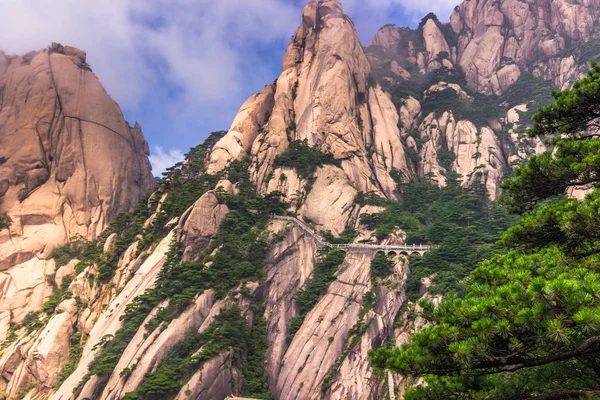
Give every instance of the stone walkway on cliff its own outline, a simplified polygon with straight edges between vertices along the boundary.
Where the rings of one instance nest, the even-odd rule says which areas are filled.
[[[315,231],[305,223],[295,217],[279,216],[272,216],[272,219],[275,220],[293,223],[304,232],[313,238],[320,247],[328,247],[346,251],[365,252],[369,252],[376,253],[381,251],[389,254],[393,252],[404,255],[418,254],[422,255],[430,251],[431,247],[427,245],[392,245],[370,244],[333,244],[326,241],[325,238]]]

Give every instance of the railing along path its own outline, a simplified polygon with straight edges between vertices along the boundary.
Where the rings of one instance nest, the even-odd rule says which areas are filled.
[[[328,247],[347,251],[351,250],[362,251],[368,251],[377,252],[379,251],[412,254],[417,253],[421,255],[431,250],[430,246],[421,244],[417,245],[391,245],[369,244],[333,244],[326,241],[324,237],[323,237],[302,221],[294,217],[278,216],[272,216],[272,219],[294,223],[298,227],[307,234],[313,238],[320,247]]]

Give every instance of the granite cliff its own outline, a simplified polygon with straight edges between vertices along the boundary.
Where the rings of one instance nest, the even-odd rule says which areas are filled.
[[[383,26],[367,49],[362,46],[353,24],[337,0],[307,3],[300,23],[285,54],[280,78],[246,101],[227,132],[216,134],[188,153],[188,159],[163,181],[147,201],[106,229],[117,213],[131,207],[150,186],[141,130],[126,126],[115,104],[93,91],[78,102],[106,100],[115,117],[101,123],[83,107],[68,108],[70,97],[82,92],[51,76],[52,66],[64,60],[78,75],[95,82],[79,52],[64,47],[34,54],[29,64],[16,57],[4,62],[17,71],[32,65],[50,82],[42,87],[64,88],[65,94],[42,97],[52,99],[51,115],[65,122],[60,129],[81,134],[83,127],[126,143],[132,151],[121,159],[113,156],[115,175],[127,170],[130,184],[115,195],[115,181],[94,177],[94,160],[59,168],[49,161],[59,160],[62,147],[46,145],[35,126],[55,126],[52,119],[44,125],[30,115],[21,126],[30,126],[28,146],[47,149],[39,168],[30,167],[22,180],[8,183],[5,197],[18,205],[18,192],[30,194],[24,203],[37,204],[36,192],[48,189],[66,211],[50,214],[61,221],[61,244],[76,232],[91,241],[65,247],[52,286],[23,294],[27,306],[10,315],[0,360],[0,389],[13,399],[22,394],[28,399],[221,399],[231,396],[284,399],[401,399],[405,379],[370,367],[368,351],[387,343],[403,343],[423,323],[414,304],[406,308],[410,267],[406,257],[393,253],[384,262],[388,270],[375,270],[376,251],[328,248],[310,232],[321,230],[328,240],[367,244],[404,244],[407,234],[398,228],[382,237],[361,216],[378,215],[392,202],[402,198],[401,185],[432,183],[442,187],[456,179],[465,188],[482,187],[492,199],[500,193],[498,183],[519,163],[546,148],[523,134],[534,109],[548,101],[551,88],[569,86],[597,55],[599,1],[466,1],[457,7],[447,25],[429,14],[416,29]],[[58,260],[44,260],[51,248],[31,246],[43,281]],[[72,200],[66,187],[72,178],[86,182],[87,198]],[[20,258],[6,258],[9,271],[27,267]],[[3,208],[14,222],[33,219],[22,217],[14,207]],[[10,85],[0,83],[4,105],[8,98]],[[422,280],[422,295],[427,297],[431,279]],[[54,308],[41,305],[61,292]],[[14,108],[5,118],[19,115]]]
[[[118,105],[110,98],[86,62],[86,55],[82,50],[54,43],[50,48],[20,56],[8,56],[0,51],[0,215],[2,219],[0,234],[0,337],[5,340],[12,325],[21,323],[27,314],[41,309],[54,284],[46,278],[55,273],[54,261],[47,259],[55,248],[62,246],[73,238],[96,239],[120,212],[132,210],[144,194],[152,190],[154,182],[148,157],[149,150],[139,125],[132,127],[127,124]],[[32,342],[27,349],[21,348],[19,354],[28,359],[23,364],[32,365],[34,351],[47,352],[49,365],[40,372],[27,372],[43,380],[56,375],[58,366],[51,363],[60,361],[61,346]],[[48,334],[57,341],[67,340],[74,322],[67,312],[61,316],[61,322],[49,327]],[[0,392],[12,393],[4,383],[0,383]]]

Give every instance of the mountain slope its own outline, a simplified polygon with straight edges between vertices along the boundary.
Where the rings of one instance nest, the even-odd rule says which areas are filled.
[[[461,174],[464,186],[482,182],[493,199],[499,194],[498,184],[514,167],[533,154],[544,151],[541,141],[532,141],[523,134],[535,109],[552,101],[551,91],[558,88],[563,89],[587,72],[590,62],[597,58],[600,51],[597,21],[600,5],[597,1],[574,2],[558,0],[526,2],[506,0],[502,1],[466,1],[457,6],[448,24],[441,24],[434,14],[427,15],[416,30],[388,25],[381,28],[366,51],[374,72],[373,78],[390,94],[401,115],[401,132],[415,172],[421,178],[432,179],[440,185],[445,185],[447,171],[451,169]]]
[[[51,48],[18,56],[7,56],[0,51],[0,214],[4,222],[0,232],[0,339],[6,339],[11,325],[22,323],[28,314],[41,309],[54,284],[46,277],[57,273],[54,261],[45,260],[53,250],[77,236],[91,240],[100,235],[119,213],[133,209],[143,195],[153,189],[154,182],[148,158],[148,147],[139,125],[131,127],[126,123],[118,106],[107,94],[86,63],[86,53],[72,47],[54,44]],[[49,329],[50,336],[27,351],[21,347],[20,353],[31,371],[22,374],[36,376],[38,380],[54,379],[62,352],[68,351],[68,332],[74,321],[68,312]],[[15,393],[6,382],[1,381],[0,392]],[[37,351],[46,355],[47,363],[41,355],[36,362],[32,357]],[[32,363],[38,363],[38,371],[32,370]],[[5,371],[4,379],[12,374]]]
[[[281,77],[244,103],[228,132],[217,132],[190,153],[134,212],[121,215],[98,239],[61,248],[52,256],[74,269],[72,281],[57,285],[51,296],[61,313],[50,309],[11,329],[12,336],[0,358],[3,383],[11,398],[26,390],[29,398],[72,399],[220,399],[230,395],[282,399],[355,399],[400,398],[405,383],[402,377],[370,368],[368,351],[387,343],[404,343],[423,323],[411,302],[422,296],[436,297],[457,283],[483,257],[493,253],[493,244],[506,223],[506,216],[487,202],[499,194],[498,184],[513,166],[545,147],[522,134],[534,108],[546,102],[553,83],[566,84],[591,60],[580,56],[596,35],[593,16],[598,9],[594,0],[575,4],[560,0],[532,4],[527,10],[515,4],[527,26],[550,26],[567,59],[580,60],[576,72],[541,74],[543,67],[555,68],[542,50],[530,50],[543,30],[519,31],[519,24],[497,11],[513,1],[465,1],[445,26],[430,14],[416,30],[386,26],[379,31],[369,48],[363,49],[353,25],[337,0],[309,1],[284,58]],[[309,231],[319,231],[331,243],[394,244],[428,242],[438,246],[421,259],[371,251],[341,251],[318,240]],[[521,43],[512,63],[493,58],[474,76],[473,69],[487,59],[485,37],[496,35],[502,18],[502,41]],[[52,363],[22,356],[40,343],[57,351]],[[57,326],[64,327],[60,342],[52,334]],[[34,365],[48,374],[30,373]],[[574,25],[564,18],[576,14]]]

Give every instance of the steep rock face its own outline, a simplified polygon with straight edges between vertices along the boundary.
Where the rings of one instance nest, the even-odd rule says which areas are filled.
[[[154,181],[148,159],[148,146],[143,137],[140,126],[131,127],[126,123],[118,106],[107,94],[85,62],[85,53],[80,50],[55,44],[52,48],[18,57],[1,56],[5,67],[0,79],[0,92],[2,99],[0,110],[0,210],[13,220],[10,228],[0,231],[0,269],[5,269],[36,256],[46,257],[54,247],[64,244],[71,236],[80,235],[87,238],[97,236],[119,212],[132,209],[143,195],[151,190]]]
[[[185,385],[177,395],[176,400],[186,400],[190,399],[201,400],[224,399],[229,398],[239,386],[239,380],[240,372],[233,364],[233,355],[231,351],[226,353],[218,355],[204,364],[202,369],[195,374]]]
[[[587,71],[590,56],[597,47],[598,34],[596,21],[600,12],[600,2],[596,0],[576,2],[568,0],[535,0],[531,1],[509,0],[485,0],[481,1],[464,1],[455,8],[445,29],[440,29],[443,25],[433,18],[425,19],[416,31],[387,25],[380,29],[371,43],[370,48],[388,52],[402,53],[408,62],[416,66],[421,74],[458,65],[463,69],[470,87],[486,94],[502,95],[523,72],[529,72],[538,77],[551,81],[562,90]],[[591,44],[592,50],[577,46],[586,43]],[[369,57],[376,64],[383,62]]]
[[[223,220],[229,212],[228,206],[220,204],[215,192],[211,191],[201,197],[180,220],[178,230],[180,235],[179,239],[185,246],[183,255],[184,259],[192,259],[195,251],[204,249],[211,239],[218,231]]]
[[[520,68],[512,67],[512,75],[519,75],[519,70],[526,70],[553,80],[557,86],[564,88],[564,83],[572,81],[569,76],[572,72],[557,68],[555,57],[561,58],[559,54],[574,42],[586,42],[591,39],[596,28],[595,24],[600,10],[600,1],[590,0],[579,2],[564,0],[522,2],[517,0],[464,2],[451,15],[451,25],[454,31],[459,37],[457,51],[459,64],[463,67],[470,85],[486,93],[500,94],[506,89],[499,85],[503,69],[513,62]]]
[[[207,173],[214,173],[220,171],[227,165],[229,161],[237,159],[249,152],[256,137],[268,118],[273,107],[275,88],[272,84],[264,88],[260,93],[247,100],[238,112],[227,135],[220,141],[216,144],[207,161]]]
[[[0,268],[3,272],[0,285],[0,341],[6,338],[9,322],[20,323],[27,313],[40,310],[52,287],[46,276],[55,273],[53,262],[44,260],[53,249],[64,244],[72,237],[94,238],[102,232],[119,212],[132,210],[142,196],[151,190],[154,183],[148,158],[148,147],[139,125],[131,127],[126,123],[118,106],[107,94],[86,63],[86,53],[72,47],[53,44],[52,48],[19,56],[10,56],[0,53],[0,214],[9,218],[10,224],[0,230]]]
[[[269,187],[270,181],[267,177],[273,169],[273,163],[277,155],[284,153],[292,140],[307,141],[308,145],[333,154],[336,160],[341,161],[343,171],[351,185],[362,191],[374,191],[386,196],[392,196],[394,187],[390,174],[391,168],[408,173],[408,169],[397,125],[398,113],[388,96],[384,94],[378,86],[368,82],[370,67],[355,29],[337,1],[326,1],[318,3],[311,1],[304,10],[302,24],[296,32],[284,58],[283,71],[275,87],[273,105],[266,123],[260,130],[258,124],[243,133],[243,139],[234,139],[240,135],[236,121],[228,134],[216,145],[215,149],[226,149],[230,158],[239,158],[246,154],[239,149],[244,149],[254,157],[253,178],[261,190]],[[237,118],[254,120],[265,115],[267,101],[261,103],[250,98]],[[307,182],[290,181],[280,183],[278,190],[288,193],[303,189]],[[247,143],[254,140],[251,151],[246,146],[230,145],[235,141],[241,143]],[[209,158],[209,165],[220,166],[212,160],[218,156],[216,152]]]
[[[479,129],[469,121],[456,121],[451,111],[437,118],[432,114],[427,116],[420,127],[421,139],[424,143],[421,153],[421,158],[435,161],[428,163],[422,163],[420,173],[424,176],[431,174],[436,182],[441,185],[446,184],[447,167],[461,175],[464,186],[470,186],[476,181],[486,186],[491,197],[495,198],[499,193],[498,182],[502,179],[502,175],[506,168],[502,151],[502,147],[498,139],[489,127]],[[437,160],[436,150],[445,144],[454,154],[454,160],[450,166],[441,166]]]
[[[156,371],[168,354],[189,332],[205,332],[221,311],[237,304],[251,329],[258,309],[264,309],[267,347],[264,362],[265,377],[275,399],[355,399],[402,398],[403,377],[371,370],[368,351],[393,338],[398,345],[410,340],[410,333],[424,326],[420,317],[410,326],[405,306],[408,265],[403,257],[394,257],[390,276],[375,279],[370,267],[375,251],[349,250],[343,263],[335,269],[309,312],[303,312],[297,297],[318,274],[322,243],[313,232],[328,229],[336,236],[349,227],[360,231],[354,243],[376,240],[359,222],[360,214],[382,212],[381,207],[359,205],[360,191],[390,198],[395,196],[394,170],[406,180],[433,180],[443,186],[451,169],[462,175],[462,185],[483,185],[493,198],[499,193],[498,183],[511,166],[544,149],[542,142],[526,138],[522,133],[523,121],[532,104],[509,103],[488,118],[478,118],[477,102],[486,101],[455,73],[461,61],[460,38],[452,37],[450,28],[432,19],[425,20],[418,32],[386,26],[378,33],[366,55],[352,24],[337,1],[309,1],[283,62],[283,71],[276,84],[267,86],[243,105],[228,132],[205,158],[206,173],[222,174],[231,161],[249,157],[251,177],[261,195],[282,192],[296,220],[277,218],[259,227],[261,238],[269,241],[261,280],[241,283],[225,294],[204,288],[182,312],[151,330],[146,325],[169,306],[169,299],[159,302],[118,354],[114,371],[84,379],[101,343],[123,326],[122,317],[134,298],[153,286],[172,248],[180,248],[182,261],[191,261],[192,268],[210,268],[218,251],[213,240],[224,220],[240,211],[225,204],[227,196],[241,193],[237,181],[224,176],[181,215],[165,225],[174,230],[158,244],[143,252],[146,230],[136,236],[118,261],[112,283],[95,285],[87,278],[95,272],[96,264],[81,272],[68,287],[82,302],[45,322],[62,334],[50,335],[45,327],[30,333],[19,331],[19,338],[0,357],[1,388],[15,396],[32,383],[40,383],[30,398],[116,400],[139,388],[149,374]],[[179,399],[218,399],[241,394],[247,375],[233,351],[225,349],[182,378],[172,395]],[[305,141],[311,149],[332,154],[334,161],[317,166],[308,177],[294,165],[276,163],[277,156],[285,155],[293,141]],[[40,304],[51,290],[42,277],[55,271],[54,261],[32,259],[41,264],[37,275],[19,282],[28,303]],[[509,63],[499,68],[482,65],[482,71],[492,72],[478,89],[504,92],[524,70],[518,63]],[[67,361],[68,337],[75,329],[87,338],[76,370],[56,390],[57,373]],[[494,26],[502,17],[491,10],[486,23],[470,30],[481,39],[490,30],[491,52],[497,38]],[[75,272],[75,261],[56,271],[55,282]],[[403,244],[406,234],[398,229],[384,243]],[[83,54],[65,48],[76,64],[85,67]],[[102,246],[106,254],[120,238],[110,235]],[[9,304],[22,319],[29,310],[17,308],[24,298]],[[472,52],[474,62],[481,62],[481,43]],[[0,280],[0,288],[15,286],[15,278]],[[154,214],[142,225],[149,231],[157,219]],[[161,193],[157,212],[171,193]],[[560,64],[564,72],[573,64],[563,60]],[[572,71],[561,77],[567,82],[575,76]]]
[[[381,48],[387,51],[393,51],[397,50],[397,47],[400,42],[401,34],[399,30],[394,27],[396,26],[389,24],[383,27],[379,30],[371,41],[370,46],[376,46]]]
[[[91,329],[87,337],[87,341],[83,349],[82,357],[76,369],[55,392],[50,399],[73,399],[73,391],[77,388],[79,383],[88,371],[89,366],[99,351],[98,344],[106,335],[113,335],[122,325],[120,318],[125,311],[127,304],[131,303],[138,296],[143,294],[145,290],[153,286],[157,276],[165,262],[170,245],[174,237],[174,231],[164,238],[154,251],[139,268],[120,292],[104,310],[100,309],[100,314],[94,318]],[[93,382],[86,385],[86,390],[94,392]],[[80,318],[86,316],[85,309],[81,314]],[[79,323],[85,326],[84,322]]]
[[[379,378],[370,370],[367,352],[385,339],[386,335],[392,331],[396,315],[405,300],[402,290],[389,290],[375,285],[370,276],[370,262],[373,255],[368,253],[349,253],[338,271],[337,278],[309,314],[289,345],[286,342],[288,320],[297,315],[293,299],[299,288],[303,286],[313,271],[317,252],[314,241],[295,226],[277,222],[270,228],[277,232],[287,232],[286,238],[272,250],[267,260],[268,286],[265,315],[271,344],[266,356],[267,364],[266,373],[275,397],[281,399],[342,399],[346,398],[373,399],[380,397]],[[393,282],[404,282],[407,270],[402,262],[397,261]],[[372,309],[368,308],[364,295],[373,289],[379,302]],[[364,332],[356,343],[349,345],[358,320]],[[327,380],[327,387],[322,386]]]
[[[517,0],[485,1],[465,1],[455,8],[448,24],[442,24],[432,13],[425,17],[417,29],[397,28],[388,24],[379,30],[366,52],[374,75],[384,91],[390,93],[400,116],[400,125],[403,144],[409,155],[408,169],[419,179],[430,178],[444,186],[448,167],[460,173],[464,184],[483,183],[492,199],[499,194],[498,185],[511,169],[544,148],[540,141],[527,139],[523,132],[531,122],[532,110],[551,100],[535,94],[536,86],[547,80],[560,89],[565,89],[588,70],[589,63],[600,51],[597,17],[600,12],[600,1],[537,0],[525,2]],[[441,132],[440,126],[451,131],[460,128],[460,133]],[[440,160],[449,153],[453,153],[453,160]],[[528,114],[528,119],[514,118],[517,114]],[[488,106],[478,107],[482,99]],[[398,73],[400,67],[406,74]]]
[[[437,25],[433,19],[428,19],[423,28],[423,36],[425,44],[426,49],[429,54],[429,61],[436,59],[440,53],[444,52],[450,55],[450,49],[443,34],[440,30]]]
[[[57,380],[62,368],[68,360],[70,347],[69,340],[76,322],[77,308],[75,300],[71,299],[63,302],[59,307],[61,313],[54,315],[39,335],[27,335],[13,343],[0,358],[0,369],[3,379],[0,383],[0,390],[10,398],[17,397],[24,388],[29,387],[33,384],[45,389],[51,388]]]

